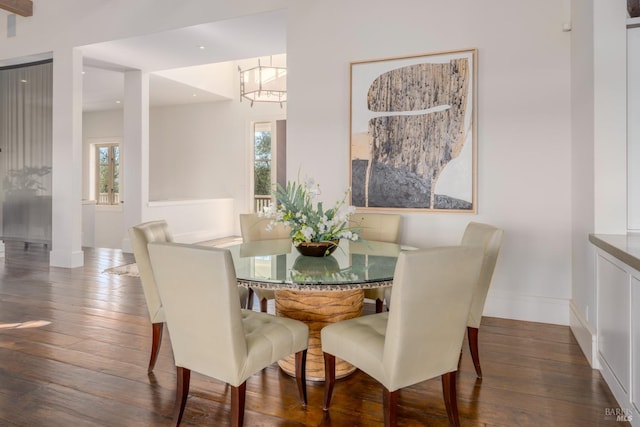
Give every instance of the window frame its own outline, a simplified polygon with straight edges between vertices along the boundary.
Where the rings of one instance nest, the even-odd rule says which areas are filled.
[[[93,144],[93,157],[94,179],[93,187],[96,205],[105,206],[118,206],[120,203],[120,198],[122,182],[121,178],[122,162],[121,144],[118,142],[98,142]],[[100,181],[100,148],[108,148],[108,157],[109,155],[108,168],[109,181],[106,204],[101,202]],[[118,193],[114,192],[115,174],[116,164],[118,171]],[[115,157],[114,148],[118,149],[118,163],[115,162]]]
[[[271,120],[256,120],[251,123],[251,166],[250,177],[251,199],[251,212],[258,212],[256,208],[258,203],[256,199],[255,188],[255,175],[256,165],[258,161],[255,150],[256,136],[256,132],[269,132],[271,140],[269,165],[270,175],[270,183],[273,183],[275,178],[276,164],[276,151],[275,143],[276,139],[275,121]],[[274,203],[274,198],[270,193],[270,203]]]

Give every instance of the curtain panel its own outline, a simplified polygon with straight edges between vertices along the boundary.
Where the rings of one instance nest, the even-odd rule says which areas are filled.
[[[30,243],[38,243],[51,244],[52,144],[52,60],[30,64],[0,68],[0,195],[2,223],[2,241],[15,240]]]

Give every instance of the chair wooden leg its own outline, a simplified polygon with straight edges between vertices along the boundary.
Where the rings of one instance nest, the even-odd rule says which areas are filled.
[[[302,351],[295,354],[295,373],[298,390],[304,407],[307,405],[306,373],[306,361],[307,351],[306,349]]]
[[[478,378],[482,378],[482,372],[479,359],[478,346],[478,334],[479,328],[467,327],[469,347],[476,373]]]
[[[177,367],[177,381],[176,398],[174,406],[173,421],[172,420],[173,425],[177,427],[180,424],[184,411],[188,394],[190,382],[190,376],[191,370],[183,367]]]
[[[252,288],[248,288],[247,304],[247,308],[248,310],[252,310],[253,306],[253,300],[254,292]]]
[[[237,387],[231,386],[231,426],[236,427],[241,427],[243,424],[246,390],[246,381]]]
[[[335,382],[335,356],[325,352],[323,352],[325,368],[325,386],[324,395],[323,410],[328,411],[330,404],[333,390]]]
[[[456,379],[456,370],[442,375],[441,377],[442,381],[443,395],[449,421],[452,426],[460,426],[457,404]]]
[[[383,300],[379,299],[376,299],[375,303],[376,307],[376,313],[381,313],[383,310]]]
[[[266,313],[267,313],[268,309],[267,306],[268,300],[265,298],[263,298],[260,302],[261,312]]]
[[[150,359],[148,368],[148,372],[152,372],[155,366],[159,352],[162,340],[164,323],[152,323],[152,343]]]
[[[383,401],[384,423],[385,427],[397,427],[397,418],[398,396],[398,390],[391,392],[385,388],[383,390]]]

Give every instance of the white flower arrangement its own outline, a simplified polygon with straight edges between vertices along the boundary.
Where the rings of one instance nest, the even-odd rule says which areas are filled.
[[[322,202],[314,202],[316,196],[320,194],[320,188],[311,179],[303,185],[296,182],[289,181],[285,189],[279,184],[274,192],[277,202],[266,208],[259,215],[271,219],[270,226],[280,223],[288,225],[291,229],[290,235],[295,246],[305,242],[327,242],[342,239],[346,239],[355,241],[359,240],[359,230],[350,229],[349,218],[355,211],[355,207],[347,205],[346,201],[350,190],[345,191],[344,198],[333,207],[324,211]]]

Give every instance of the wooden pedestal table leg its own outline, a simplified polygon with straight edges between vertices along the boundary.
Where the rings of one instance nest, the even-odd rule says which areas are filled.
[[[303,291],[281,290],[275,291],[275,303],[276,315],[291,318],[305,322],[309,327],[309,343],[306,362],[306,380],[324,381],[324,362],[320,338],[320,330],[325,326],[331,323],[361,316],[363,308],[363,290],[357,290],[333,291]],[[355,367],[348,363],[336,358],[336,378],[342,378],[355,371]],[[293,355],[278,361],[279,366],[289,375],[295,376],[295,360]]]

